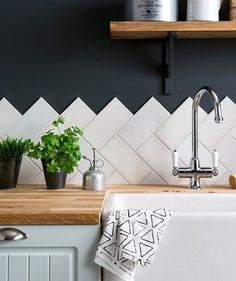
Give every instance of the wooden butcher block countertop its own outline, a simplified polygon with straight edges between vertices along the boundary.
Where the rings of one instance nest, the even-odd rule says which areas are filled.
[[[200,190],[190,190],[186,187],[176,186],[124,185],[110,185],[103,191],[86,191],[77,186],[69,186],[64,189],[52,190],[48,190],[43,186],[19,186],[14,189],[4,190],[0,190],[0,224],[5,225],[9,224],[15,225],[19,224],[32,225],[48,225],[52,224],[65,225],[90,225],[99,224],[104,203],[107,195],[111,193],[146,192],[151,192],[155,193],[162,192],[179,192],[202,193],[213,193],[217,192],[230,193],[236,193],[236,189],[231,189],[227,186],[214,186],[204,187]]]

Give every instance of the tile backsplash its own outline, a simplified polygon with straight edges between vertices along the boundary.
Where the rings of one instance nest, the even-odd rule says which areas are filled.
[[[180,154],[180,165],[188,165],[191,155],[191,134],[192,100],[190,96],[172,115],[153,97],[134,115],[115,97],[97,116],[79,97],[61,114],[66,117],[65,127],[76,125],[84,129],[84,136],[81,140],[81,150],[84,155],[91,157],[91,146],[95,146],[98,150],[99,157],[104,160],[105,164],[103,168],[108,184],[115,184],[188,184],[188,180],[172,176],[172,150],[176,148]],[[226,184],[230,173],[236,172],[236,104],[226,96],[221,103],[225,122],[218,124],[214,123],[214,113],[207,114],[203,109],[199,108],[199,153],[202,166],[212,166],[211,152],[216,148],[220,152],[219,175],[211,179],[202,180],[209,184]],[[39,140],[41,134],[48,130],[52,121],[57,118],[59,114],[42,97],[22,115],[4,98],[0,102],[0,134],[2,138],[7,136],[29,138],[35,141]],[[44,178],[40,161],[24,158],[22,164],[19,180],[19,184],[44,184]],[[87,160],[81,160],[77,169],[73,174],[68,175],[67,184],[81,184],[82,175],[88,168]]]

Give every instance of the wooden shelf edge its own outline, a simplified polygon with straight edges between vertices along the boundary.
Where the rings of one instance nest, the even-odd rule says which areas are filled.
[[[178,32],[178,38],[230,38],[236,38],[236,21],[205,22],[195,22],[197,21],[189,22],[185,21],[171,22],[140,21],[139,21],[110,21],[110,30],[112,39],[163,39],[167,37],[170,32]]]

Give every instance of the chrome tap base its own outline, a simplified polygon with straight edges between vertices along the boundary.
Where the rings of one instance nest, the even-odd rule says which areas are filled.
[[[189,178],[190,180],[190,188],[193,189],[197,189],[201,188],[200,179],[203,178],[211,178],[214,174],[214,176],[218,175],[218,172],[216,168],[206,167],[200,167],[200,162],[198,158],[192,158],[190,162],[190,167],[176,168],[174,168],[172,174],[175,176],[179,175],[177,176],[180,178]]]

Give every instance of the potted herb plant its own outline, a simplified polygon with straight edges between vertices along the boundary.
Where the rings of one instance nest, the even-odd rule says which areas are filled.
[[[48,131],[43,135],[41,136],[41,140],[36,144],[32,144],[28,155],[33,158],[37,159],[41,159],[43,167],[46,184],[48,189],[54,189],[63,188],[65,185],[67,173],[72,173],[77,166],[81,156],[79,141],[79,136],[82,135],[82,130],[79,128],[74,126],[67,128],[61,132],[60,125],[64,124],[64,117],[60,116],[59,118],[52,123],[53,128]]]
[[[31,140],[27,139],[28,140],[7,137],[9,138],[3,139],[0,142],[0,189],[8,189],[16,187],[18,179],[21,164],[22,158],[23,155],[28,152],[29,148],[31,144]]]

